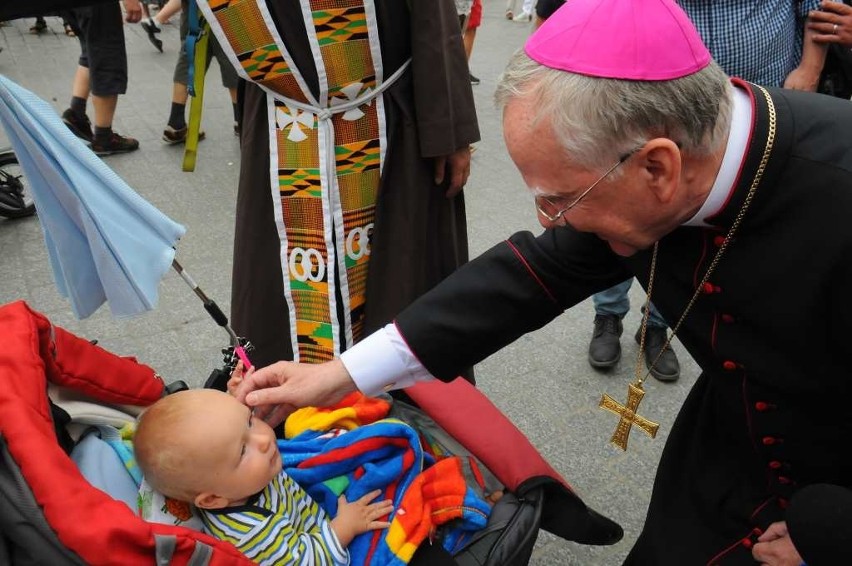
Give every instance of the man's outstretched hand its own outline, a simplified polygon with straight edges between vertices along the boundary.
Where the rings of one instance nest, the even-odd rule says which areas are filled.
[[[284,421],[289,414],[300,408],[308,406],[327,406],[335,404],[348,394],[357,389],[343,363],[339,359],[321,364],[304,364],[289,362],[279,362],[247,374],[235,393],[236,398],[247,405],[256,408],[255,414],[274,427]]]

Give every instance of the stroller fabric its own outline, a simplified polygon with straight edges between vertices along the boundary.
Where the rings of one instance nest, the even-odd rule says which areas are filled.
[[[129,358],[116,356],[50,323],[44,316],[33,311],[22,301],[0,307],[0,325],[6,344],[0,353],[0,446],[3,458],[0,468],[0,532],[7,555],[0,558],[17,565],[72,564],[102,565],[151,563],[153,559],[161,559],[167,564],[247,565],[251,563],[232,546],[200,533],[181,528],[144,522],[129,507],[90,485],[58,443],[47,393],[47,382],[73,389],[103,404],[148,406],[162,395],[164,384],[152,369]]]
[[[145,522],[123,502],[114,499],[87,482],[58,440],[58,433],[67,440],[64,422],[68,415],[50,401],[47,388],[63,390],[109,408],[146,407],[164,395],[164,384],[152,369],[129,357],[119,357],[50,323],[48,319],[21,302],[0,306],[0,330],[5,340],[0,356],[0,562],[19,565],[112,564],[239,565],[252,563],[228,543],[181,526]],[[527,440],[481,393],[461,379],[451,384],[420,384],[406,391],[415,404],[478,459],[508,491],[494,508],[488,524],[455,558],[461,565],[518,566],[527,562],[540,526],[566,539],[588,544],[613,544],[623,535],[619,526],[585,506],[560,476],[544,461]]]

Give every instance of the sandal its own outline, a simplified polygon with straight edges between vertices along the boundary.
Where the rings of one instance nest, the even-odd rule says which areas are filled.
[[[76,37],[76,34],[73,28],[70,23],[65,22],[63,25],[64,29],[65,35],[69,37]]]

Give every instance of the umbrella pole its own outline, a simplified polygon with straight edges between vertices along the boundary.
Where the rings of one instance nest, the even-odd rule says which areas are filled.
[[[230,336],[231,346],[235,347],[239,345],[238,339],[235,333],[229,325],[228,319],[215,302],[208,298],[201,288],[195,282],[179,263],[176,259],[173,259],[172,266],[175,270],[201,300],[203,303],[204,307],[218,325],[224,328]]]

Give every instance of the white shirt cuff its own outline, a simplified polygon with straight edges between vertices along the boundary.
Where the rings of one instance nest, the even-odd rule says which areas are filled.
[[[341,354],[340,358],[359,390],[367,396],[374,396],[382,392],[408,387],[419,381],[435,379],[415,357],[394,324],[388,324],[382,329],[378,330]]]

